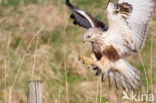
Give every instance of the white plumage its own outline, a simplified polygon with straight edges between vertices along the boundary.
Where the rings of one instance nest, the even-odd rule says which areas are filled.
[[[153,16],[156,4],[156,1],[154,0],[119,0],[118,4],[119,3],[120,4],[124,3],[128,3],[128,4],[132,5],[133,10],[132,11],[127,18],[127,19],[124,24],[129,27],[131,33],[132,39],[134,43],[131,43],[137,48],[135,48],[138,52],[143,46],[144,42],[146,38],[148,26],[148,24],[152,17]],[[117,25],[115,25],[119,27],[123,25],[121,24]],[[130,34],[126,32],[130,32],[129,31],[125,31],[125,34]],[[117,15],[113,15],[114,17],[115,19]],[[119,15],[123,15],[121,14],[123,13],[119,14]],[[120,19],[119,21],[121,21]],[[123,29],[125,29],[124,27]]]
[[[107,13],[109,24],[109,26],[108,35],[113,38],[117,42],[113,43],[114,47],[115,45],[117,46],[116,49],[119,50],[120,54],[124,56],[126,56],[123,54],[127,54],[129,56],[133,51],[138,52],[143,46],[146,38],[148,26],[148,24],[152,17],[154,13],[155,7],[156,4],[154,0],[119,0],[119,2],[117,3],[121,4],[126,3],[131,5],[132,7],[132,12],[125,14],[121,12],[120,12],[116,14],[114,13],[117,9],[115,8],[115,4],[111,2],[109,2],[107,9]],[[127,46],[132,50],[129,50],[127,51],[126,47]],[[120,35],[119,39],[115,38]],[[121,16],[125,16],[125,18],[124,18]],[[119,46],[116,45],[118,44]],[[126,48],[124,48],[125,46]],[[118,36],[115,36],[116,35]]]

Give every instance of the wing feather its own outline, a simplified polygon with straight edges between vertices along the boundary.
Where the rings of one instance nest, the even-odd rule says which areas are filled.
[[[119,0],[117,4],[110,2],[108,3],[107,12],[108,19],[109,23],[109,33],[115,33],[111,35],[117,35],[119,39],[117,40],[114,38],[116,42],[114,42],[114,46],[116,47],[117,50],[119,50],[120,54],[124,56],[126,55],[130,55],[132,52],[136,52],[140,51],[144,44],[146,38],[148,27],[149,22],[151,19],[154,13],[156,7],[156,3],[155,0]],[[118,42],[118,45],[120,46],[115,46]]]
[[[108,29],[108,27],[103,23],[94,17],[93,17],[88,13],[82,10],[78,9],[70,3],[70,0],[66,0],[66,4],[72,12],[71,18],[75,20],[74,21],[73,23],[76,25],[78,25],[87,29],[90,28],[96,27],[100,27],[103,31],[107,31]]]

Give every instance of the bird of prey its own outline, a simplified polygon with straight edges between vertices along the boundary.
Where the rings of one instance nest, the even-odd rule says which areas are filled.
[[[132,54],[140,52],[144,44],[146,37],[148,29],[148,25],[151,19],[154,14],[156,7],[156,0],[120,0],[116,3],[113,2],[113,0],[109,0],[107,5],[107,9],[106,12],[109,25],[110,26],[107,26],[103,23],[88,13],[84,11],[77,8],[71,4],[69,0],[66,0],[66,4],[72,12],[72,13],[70,17],[75,21],[72,22],[76,25],[78,25],[87,29],[83,36],[83,42],[90,42],[92,47],[92,50],[91,57],[80,57],[80,61],[81,60],[90,66],[95,70],[97,70],[96,75],[102,75],[102,81],[104,81],[108,76],[110,86],[112,86],[113,80],[115,84],[117,89],[119,89],[121,85],[126,91],[131,90],[136,90],[139,86],[140,88],[140,82],[141,80],[140,75],[143,74],[140,70],[136,68],[124,60],[123,59],[132,55]]]

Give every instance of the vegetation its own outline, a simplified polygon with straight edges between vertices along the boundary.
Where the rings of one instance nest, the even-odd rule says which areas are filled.
[[[64,4],[64,0],[0,0],[0,68],[0,103],[27,103],[27,85],[28,81],[35,80],[41,80],[43,88],[43,103],[109,103],[113,103],[113,101],[120,101],[122,91],[116,91],[108,87],[107,81],[102,84],[99,81],[99,77],[94,76],[95,74],[94,70],[87,69],[87,67],[78,61],[78,57],[83,55],[88,56],[90,55],[90,44],[82,44],[82,35],[85,29],[79,27],[72,24],[72,20],[69,17],[70,12]],[[156,71],[156,66],[155,62],[156,58],[156,14],[149,26],[149,31],[145,45],[140,55],[136,54],[128,59],[127,60],[132,64],[143,71],[145,67],[148,78],[143,77],[144,81],[141,91],[143,93],[152,93],[156,94],[156,76],[154,75]],[[101,20],[106,22],[107,19],[105,13],[105,9],[107,4],[107,0],[72,0],[73,3],[79,7],[86,10]],[[121,100],[121,102],[126,103],[126,102]]]

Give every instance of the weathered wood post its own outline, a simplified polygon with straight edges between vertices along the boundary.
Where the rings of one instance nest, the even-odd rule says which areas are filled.
[[[42,88],[40,82],[41,81],[29,81],[28,84],[28,103],[42,103]]]

